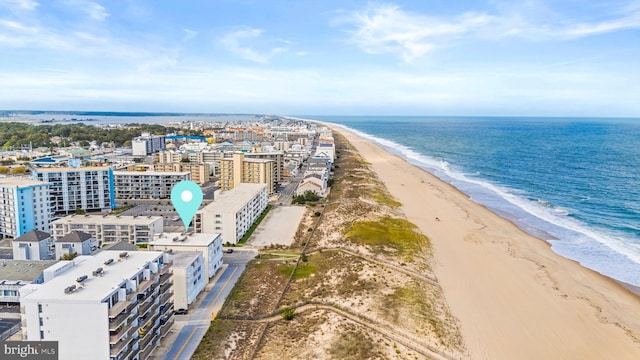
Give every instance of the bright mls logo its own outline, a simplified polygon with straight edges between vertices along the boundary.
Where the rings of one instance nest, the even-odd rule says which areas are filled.
[[[58,341],[6,341],[1,343],[0,356],[0,360],[12,360],[16,359],[37,360],[58,360]]]

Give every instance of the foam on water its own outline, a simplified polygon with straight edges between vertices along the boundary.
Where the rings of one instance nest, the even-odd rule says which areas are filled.
[[[523,230],[550,243],[553,250],[565,257],[578,261],[584,266],[621,281],[640,286],[640,239],[633,239],[609,229],[594,228],[571,216],[574,210],[555,205],[543,199],[530,198],[521,190],[496,185],[481,178],[479,174],[467,174],[445,161],[422,154],[407,146],[360,131],[341,124],[331,124],[350,131],[363,138],[383,146],[388,151],[402,157],[410,163],[423,168],[467,194],[475,201],[485,206],[501,216],[512,221]],[[584,202],[590,197],[584,197]]]

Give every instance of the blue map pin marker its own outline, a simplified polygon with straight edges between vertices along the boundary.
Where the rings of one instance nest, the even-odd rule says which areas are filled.
[[[174,207],[182,220],[185,227],[185,232],[188,232],[188,229],[195,214],[201,205],[203,198],[203,193],[199,185],[192,181],[182,181],[173,186],[171,193],[171,200]]]

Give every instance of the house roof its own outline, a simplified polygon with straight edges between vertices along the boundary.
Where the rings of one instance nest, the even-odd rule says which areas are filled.
[[[48,238],[50,238],[50,234],[39,230],[32,230],[28,232],[19,237],[14,239],[14,241],[39,242]]]
[[[112,244],[108,244],[108,245],[103,247],[103,250],[126,251],[137,251],[139,250],[138,246],[132,244],[126,241],[119,241]]]
[[[61,238],[56,241],[58,242],[83,242],[92,238],[92,235],[89,234],[81,231],[71,231],[71,232],[65,235]]]

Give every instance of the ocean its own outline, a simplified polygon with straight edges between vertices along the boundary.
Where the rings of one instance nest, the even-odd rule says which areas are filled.
[[[338,124],[354,130],[361,136],[381,145],[391,152],[428,171],[454,186],[494,212],[512,221],[525,231],[550,243],[554,251],[602,274],[633,285],[640,286],[640,119],[586,118],[459,117],[330,116],[298,116],[303,118]]]

